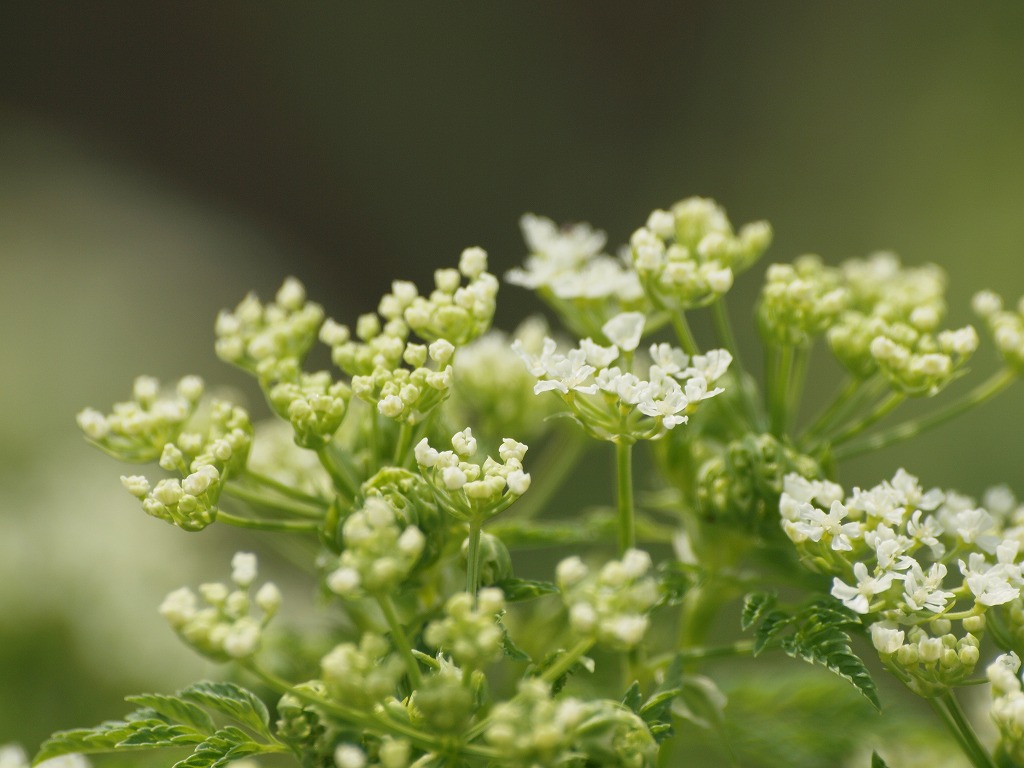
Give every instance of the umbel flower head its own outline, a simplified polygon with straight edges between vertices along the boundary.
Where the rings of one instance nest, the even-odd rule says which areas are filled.
[[[666,431],[686,422],[699,403],[721,393],[721,388],[711,388],[725,375],[732,357],[725,349],[691,357],[667,344],[653,344],[649,351],[650,359],[642,378],[626,364],[633,359],[643,334],[646,319],[639,313],[623,313],[610,319],[602,328],[603,335],[613,343],[606,347],[586,337],[575,349],[563,354],[554,339],[546,338],[540,355],[529,354],[519,342],[512,347],[522,358],[529,372],[536,378],[534,393],[554,392],[568,405],[576,421],[592,436],[611,441],[661,438]]]

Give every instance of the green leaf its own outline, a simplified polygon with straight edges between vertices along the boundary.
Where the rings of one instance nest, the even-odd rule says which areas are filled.
[[[272,738],[269,726],[269,714],[266,706],[261,699],[251,692],[233,683],[204,681],[191,685],[179,692],[179,696],[225,715],[267,737]]]
[[[197,745],[192,755],[174,764],[173,768],[221,768],[231,762],[253,754],[267,751],[265,746],[252,741],[246,733],[232,725],[217,731],[201,743]]]
[[[531,662],[532,658],[529,654],[517,645],[512,639],[510,634],[502,621],[500,619],[497,623],[502,633],[502,648],[504,655],[514,661],[527,662]]]
[[[517,602],[534,599],[546,595],[559,593],[558,587],[551,582],[512,578],[508,578],[493,585],[503,590],[507,602]]]
[[[872,752],[871,768],[888,768],[888,767],[884,760],[879,756],[877,752]]]
[[[853,653],[848,628],[862,629],[860,617],[831,597],[817,600],[792,614],[771,607],[772,603],[756,596],[748,596],[742,616],[748,627],[756,622],[754,652],[755,656],[768,647],[778,647],[790,656],[823,666],[852,684],[877,710],[881,710],[876,686],[862,660]]]
[[[741,617],[741,629],[748,630],[762,619],[767,611],[774,607],[776,600],[775,594],[761,593],[751,593],[745,596]]]
[[[169,723],[151,710],[140,710],[127,715],[124,720],[106,721],[95,727],[62,731],[55,733],[41,745],[33,761],[35,763],[63,755],[74,753],[86,754],[113,751],[123,743],[139,733],[167,727]],[[139,749],[170,746],[154,737],[143,737],[139,743],[127,744],[126,748]],[[174,735],[180,736],[185,735],[185,730]]]
[[[150,748],[179,746],[199,743],[203,741],[205,736],[189,726],[164,723],[155,724],[140,727],[129,736],[115,745],[115,749],[130,748]]]
[[[143,694],[126,697],[126,701],[149,708],[174,722],[185,724],[206,735],[212,734],[216,729],[214,722],[208,714],[198,706],[177,696],[161,694]]]
[[[636,714],[640,714],[642,702],[642,693],[638,681],[634,681],[625,694],[622,700],[622,704]]]
[[[723,711],[728,700],[711,678],[701,675],[685,675],[678,694],[672,698],[671,710],[674,715],[693,723],[699,727],[710,730],[721,728],[724,720]]]

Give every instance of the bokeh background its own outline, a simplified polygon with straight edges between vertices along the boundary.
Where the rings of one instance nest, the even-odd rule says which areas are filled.
[[[78,409],[123,399],[138,372],[170,379],[192,371],[229,386],[244,386],[241,376],[216,362],[212,350],[212,317],[252,288],[268,297],[286,274],[296,274],[334,317],[344,322],[369,309],[396,276],[423,282],[470,244],[486,247],[499,274],[524,255],[516,220],[525,211],[596,224],[622,243],[651,210],[695,193],[717,198],[737,223],[768,218],[777,235],[765,263],[815,251],[831,262],[890,248],[910,263],[939,262],[950,272],[950,323],[966,323],[971,293],[992,286],[1014,300],[1024,289],[1024,6],[1015,0],[977,4],[934,2],[653,2],[635,5],[594,0],[507,3],[13,2],[0,5],[0,743],[19,739],[31,748],[52,730],[119,715],[124,693],[170,687],[213,672],[179,648],[154,611],[162,595],[181,584],[225,577],[226,560],[208,556],[234,545],[216,533],[192,537],[143,517],[117,481],[118,469],[83,444],[73,423]],[[1020,471],[1024,386],[966,419],[849,465],[845,482],[872,484],[902,464],[924,480],[974,493],[1003,480],[1024,492]],[[760,270],[742,280],[731,303],[746,349],[756,349],[750,318]],[[498,318],[506,328],[535,306],[518,289],[506,287]],[[807,397],[830,392],[835,373],[821,355]],[[977,367],[995,365],[984,349]]]

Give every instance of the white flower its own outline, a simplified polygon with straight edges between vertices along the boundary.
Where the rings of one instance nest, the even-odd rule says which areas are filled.
[[[837,500],[832,503],[828,514],[809,504],[805,504],[800,507],[799,518],[792,526],[801,535],[815,542],[819,542],[826,533],[829,537],[831,549],[837,551],[852,551],[852,539],[860,538],[862,533],[858,522],[842,523],[848,513],[846,507]]]
[[[934,613],[941,613],[946,607],[948,601],[955,597],[954,593],[942,589],[942,584],[947,572],[945,565],[941,563],[933,563],[929,569],[926,575],[917,561],[913,561],[911,567],[904,575],[904,591],[903,598],[909,608],[914,611],[926,609]]]
[[[896,653],[903,644],[905,636],[904,630],[899,630],[895,624],[891,622],[875,622],[870,627],[872,642],[877,651],[881,654],[890,655]]]
[[[891,587],[894,576],[891,572],[884,573],[880,576],[876,577],[869,576],[866,565],[861,562],[856,562],[853,567],[854,575],[856,579],[856,586],[848,585],[837,577],[834,578],[831,594],[856,613],[865,614],[870,611],[870,599],[877,595],[885,592]]]
[[[960,572],[965,576],[965,582],[978,603],[988,606],[1002,605],[1020,596],[1020,589],[1011,584],[1011,579],[1020,580],[1020,568],[1003,563],[993,565],[988,563],[982,553],[974,552],[969,555],[968,562],[959,561]]]
[[[642,312],[624,312],[613,317],[602,326],[602,331],[606,337],[621,349],[628,352],[634,351],[638,346],[643,333],[646,317]]]

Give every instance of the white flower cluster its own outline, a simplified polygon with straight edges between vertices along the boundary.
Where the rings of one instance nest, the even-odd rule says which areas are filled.
[[[935,332],[945,312],[945,274],[933,264],[915,268],[903,267],[894,255],[885,253],[862,260],[847,261],[840,267],[848,293],[849,308],[828,329],[828,341],[835,355],[852,374],[863,379],[879,371],[898,392],[915,396],[936,394],[959,373],[978,346],[978,335],[972,326]]]
[[[451,442],[452,450],[436,451],[425,437],[415,447],[414,454],[422,475],[432,487],[446,510],[457,518],[463,520],[486,519],[505,509],[530,488],[531,476],[523,470],[523,460],[529,447],[510,438],[505,438],[499,448],[499,462],[488,456],[479,464],[471,461],[478,451],[478,443],[469,427],[453,436]]]
[[[335,382],[327,371],[315,373],[302,373],[293,381],[276,383],[268,392],[268,400],[280,416],[290,422],[293,428],[295,443],[302,447],[317,450],[330,442],[345,416],[353,392],[345,382]]]
[[[638,276],[626,259],[614,257],[603,252],[606,241],[605,233],[593,229],[587,224],[577,224],[559,229],[550,219],[527,213],[520,220],[521,229],[530,252],[523,267],[510,270],[505,276],[506,282],[536,291],[570,321],[570,327],[576,328],[573,318],[585,318],[590,325],[593,319],[598,326],[613,314],[626,310],[646,310],[647,304]]]
[[[834,575],[831,594],[854,612],[872,617],[871,636],[883,660],[895,673],[921,692],[962,681],[979,661],[978,647],[987,623],[986,614],[995,607],[1014,633],[1024,626],[1024,607],[1020,598],[1024,579],[1018,553],[1024,540],[1024,518],[1004,490],[988,495],[992,511],[975,505],[972,499],[934,489],[924,493],[915,477],[900,469],[892,479],[867,490],[858,488],[845,500],[842,487],[826,481],[808,480],[794,474],[786,476],[780,504],[782,526],[810,567]],[[960,623],[961,633],[953,633],[954,621]]]
[[[648,574],[652,565],[650,556],[642,550],[630,549],[624,553],[622,559],[607,562],[597,573],[593,573],[577,555],[561,561],[556,568],[556,581],[567,609],[571,627],[577,634],[588,637],[619,650],[633,648],[640,643],[649,626],[648,613],[660,599],[657,581]]]
[[[503,650],[503,635],[497,620],[505,608],[504,593],[499,589],[492,586],[479,590],[475,602],[472,595],[466,592],[455,593],[445,604],[445,618],[434,621],[427,625],[424,638],[428,644],[448,654],[462,668],[479,669],[501,657]]]
[[[257,576],[257,560],[253,553],[238,552],[232,558],[232,576],[233,588],[222,583],[204,583],[197,590],[207,606],[199,608],[197,595],[190,588],[184,587],[169,594],[160,606],[159,611],[183,640],[199,652],[217,660],[240,659],[253,655],[259,648],[263,630],[276,613],[281,603],[281,593],[272,582],[265,582],[255,594],[254,598],[250,596],[251,587]],[[253,603],[262,613],[258,618],[252,615]]]
[[[159,380],[149,376],[140,376],[135,379],[133,386],[133,400],[114,404],[111,414],[105,414],[88,407],[77,414],[77,423],[87,438],[115,458],[132,463],[143,463],[158,459],[165,444],[175,439],[188,419],[193,415],[202,396],[204,387],[201,378],[187,375],[178,382],[174,395],[161,395]]]
[[[666,344],[652,344],[646,380],[616,364],[636,350],[643,335],[645,316],[631,312],[615,316],[603,325],[602,332],[613,343],[606,347],[586,338],[566,354],[559,352],[555,341],[547,337],[540,355],[529,354],[519,342],[512,345],[537,381],[533,389],[536,394],[550,391],[560,395],[586,430],[599,439],[612,440],[624,437],[634,440],[659,438],[669,429],[684,423],[699,403],[722,392],[721,388],[710,389],[727,371],[732,358],[726,350],[715,350],[691,358],[678,349]]]
[[[215,330],[216,335],[215,352],[221,359],[258,375],[263,383],[286,377],[293,373],[316,339],[324,314],[321,305],[306,301],[306,292],[301,282],[292,276],[284,280],[273,302],[264,306],[252,292],[246,296],[233,311],[222,310],[216,319]]]
[[[253,428],[245,410],[224,401],[214,401],[211,405],[206,431],[180,432],[173,442],[165,442],[158,462],[164,470],[180,473],[182,479],[164,478],[152,486],[147,478],[141,475],[121,476],[121,482],[130,493],[140,499],[146,513],[189,531],[198,531],[215,521],[217,505],[226,474],[245,466],[252,443]]]
[[[1016,310],[1004,309],[1002,298],[994,292],[984,291],[975,295],[972,302],[973,310],[984,319],[998,351],[1008,366],[1016,372],[1024,371],[1024,297],[1019,301]]]
[[[398,654],[391,652],[391,645],[386,639],[372,632],[365,632],[361,637],[358,645],[351,643],[340,643],[320,660],[323,680],[334,698],[354,707],[369,708],[393,695],[399,681],[405,673],[405,666]]]
[[[1009,758],[1019,763],[1024,759],[1024,689],[1020,675],[1021,661],[1015,652],[1010,652],[997,657],[987,668],[986,673],[991,685],[992,701],[990,707],[990,715],[999,732],[1001,747]]]
[[[342,536],[345,549],[341,553],[338,567],[327,576],[326,584],[332,592],[346,598],[353,599],[365,595],[386,593],[406,579],[418,561],[425,547],[426,539],[422,531],[414,525],[403,525],[394,507],[381,496],[369,496],[363,506],[349,515],[342,526]]]
[[[830,327],[849,303],[850,292],[842,283],[841,270],[825,266],[817,256],[805,255],[795,260],[793,264],[774,264],[768,267],[758,310],[759,327],[763,336],[768,342],[780,345],[803,345]]]
[[[771,241],[772,233],[767,222],[761,221],[747,224],[736,234],[723,209],[710,199],[693,197],[676,203],[668,210],[655,210],[649,216],[646,225],[635,231],[630,240],[633,264],[647,293],[661,306],[684,309],[707,305],[726,293],[732,286],[735,274],[749,267],[764,253]]]

